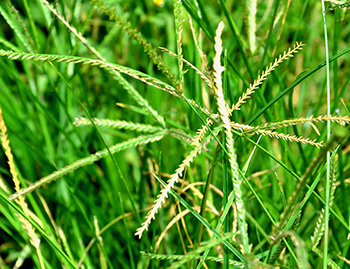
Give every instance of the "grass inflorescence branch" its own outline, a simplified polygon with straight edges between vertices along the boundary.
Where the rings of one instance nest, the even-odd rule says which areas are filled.
[[[21,190],[10,196],[10,200],[14,200],[21,196],[25,195],[37,189],[43,185],[48,183],[74,171],[75,170],[84,166],[89,165],[105,157],[109,156],[109,151],[106,149],[92,154],[88,157],[79,160],[65,167],[60,169],[45,177],[37,181],[26,188]],[[110,147],[109,149],[112,154],[132,147],[136,147],[140,145],[143,145],[161,140],[165,134],[165,132],[159,132],[159,133],[147,135],[142,135],[138,137],[130,139],[126,141],[122,142]]]
[[[270,63],[270,65],[259,75],[257,79],[254,80],[253,84],[250,84],[250,87],[243,94],[239,99],[236,104],[233,104],[230,112],[234,111],[235,110],[239,110],[240,106],[246,102],[246,101],[264,81],[269,76],[273,70],[285,60],[291,58],[296,53],[300,50],[301,50],[304,45],[302,42],[296,42],[292,50],[291,48],[290,48],[281,55],[277,58],[275,59],[274,63]]]
[[[221,35],[224,28],[224,23],[220,22],[217,29],[215,39],[215,51],[214,64],[213,66],[214,70],[214,74],[215,90],[217,101],[219,113],[225,130],[226,136],[226,149],[228,153],[228,157],[231,171],[232,175],[233,186],[235,195],[235,203],[237,210],[238,220],[241,238],[243,246],[244,253],[250,253],[249,244],[248,231],[243,200],[243,196],[242,192],[241,187],[242,180],[239,174],[238,165],[234,148],[234,142],[230,124],[230,112],[226,102],[225,101],[223,93],[222,78],[222,74],[225,68],[221,65],[222,45]]]
[[[165,200],[169,195],[171,190],[178,181],[181,176],[182,178],[185,168],[188,167],[193,160],[210,141],[212,137],[208,136],[204,140],[191,151],[175,171],[175,173],[171,175],[170,179],[168,180],[167,184],[164,189],[163,188],[154,203],[152,209],[148,213],[145,218],[145,220],[137,230],[134,236],[142,237],[144,231],[147,231],[149,226],[151,222],[155,217]]]
[[[155,127],[151,125],[137,123],[125,121],[104,119],[94,118],[92,119],[93,123],[87,118],[81,117],[80,118],[76,118],[73,124],[77,126],[93,126],[94,123],[97,126],[105,127],[109,128],[122,129],[139,132],[148,133],[162,132],[164,129],[160,127]]]
[[[105,4],[103,0],[92,0],[91,3],[96,6],[99,11],[109,16],[109,19],[115,21],[119,27],[120,27],[131,37],[135,39],[144,50],[152,61],[157,67],[160,71],[164,73],[172,83],[175,86],[179,84],[179,83],[176,79],[174,74],[170,72],[170,68],[164,64],[162,58],[152,46],[152,45],[145,40],[142,36],[140,32],[132,27],[130,23],[126,19],[122,18],[116,13],[116,9],[112,8]]]

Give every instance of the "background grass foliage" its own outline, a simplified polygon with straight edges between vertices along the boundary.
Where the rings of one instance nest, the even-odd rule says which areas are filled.
[[[350,207],[349,192],[350,174],[350,124],[349,57],[350,30],[348,2],[328,1],[323,8],[321,1],[246,1],[218,0],[146,1],[136,0],[48,1],[8,0],[0,2],[0,126],[2,147],[0,153],[0,268],[202,268],[270,268],[277,266],[284,268],[344,268],[350,266]]]

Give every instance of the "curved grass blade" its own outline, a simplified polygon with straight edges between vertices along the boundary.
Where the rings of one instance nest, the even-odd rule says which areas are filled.
[[[236,41],[237,45],[238,48],[243,60],[250,75],[252,79],[252,81],[255,77],[255,76],[251,68],[246,55],[244,51],[243,52],[243,48],[235,29],[234,24],[230,15],[223,0],[220,0],[220,4],[227,20],[229,24],[229,26],[235,41]]]

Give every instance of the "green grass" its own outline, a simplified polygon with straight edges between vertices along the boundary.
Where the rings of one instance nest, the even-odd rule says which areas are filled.
[[[349,93],[349,30],[347,4],[339,5],[325,2],[324,24],[321,2],[301,1],[221,1],[183,0],[156,5],[156,1],[57,1],[48,5],[39,1],[20,0],[0,2],[0,105],[3,119],[0,123],[2,146],[0,153],[0,267],[47,268],[75,267],[94,268],[222,268],[279,266],[283,268],[346,268],[350,263],[348,236],[350,213],[348,193],[350,176]],[[224,23],[221,34],[217,29],[220,21]]]

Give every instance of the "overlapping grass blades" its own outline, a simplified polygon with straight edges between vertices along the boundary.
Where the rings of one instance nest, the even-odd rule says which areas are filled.
[[[219,1],[219,6],[223,12],[220,16],[211,14],[203,0],[197,0],[193,2],[186,0],[173,2],[172,8],[174,17],[174,47],[176,42],[176,54],[166,49],[157,50],[141,33],[138,27],[133,27],[131,23],[121,16],[117,15],[115,10],[100,0],[94,0],[89,10],[88,19],[92,17],[94,8],[100,13],[105,15],[129,37],[140,45],[149,61],[150,69],[141,71],[106,60],[102,51],[97,50],[89,39],[84,37],[74,26],[75,20],[69,22],[70,14],[65,12],[70,9],[68,4],[61,9],[58,4],[55,8],[45,0],[43,7],[47,8],[58,22],[58,24],[62,24],[69,33],[69,41],[74,40],[74,48],[59,55],[62,51],[53,54],[37,53],[37,51],[43,52],[47,47],[39,43],[32,17],[28,18],[30,27],[26,27],[27,21],[22,19],[22,13],[16,12],[16,8],[8,0],[0,5],[0,13],[16,37],[16,41],[7,41],[0,36],[0,43],[11,50],[0,49],[0,56],[11,60],[22,61],[25,66],[27,78],[21,82],[21,75],[14,76],[15,80],[20,81],[23,85],[27,83],[31,85],[36,84],[31,79],[31,74],[35,74],[34,69],[28,69],[28,65],[56,71],[69,89],[75,82],[65,79],[58,67],[64,66],[72,72],[79,73],[80,65],[90,66],[87,71],[93,73],[97,69],[104,70],[103,75],[107,78],[111,77],[124,88],[129,96],[136,101],[137,106],[135,110],[141,111],[142,115],[134,115],[125,109],[122,113],[115,113],[121,118],[113,119],[104,117],[104,109],[99,113],[94,113],[93,117],[85,107],[88,97],[82,102],[77,98],[79,105],[79,110],[71,110],[77,113],[70,118],[69,123],[72,127],[79,126],[86,126],[93,127],[101,139],[104,149],[84,158],[79,157],[69,158],[75,162],[66,166],[58,157],[61,168],[33,183],[26,188],[19,188],[19,181],[15,182],[15,194],[8,197],[1,191],[2,206],[10,207],[9,212],[16,212],[21,215],[20,222],[30,236],[29,240],[36,249],[38,254],[30,254],[39,256],[40,262],[35,263],[42,265],[50,259],[44,256],[42,261],[39,247],[40,243],[39,232],[55,250],[60,261],[75,267],[86,266],[93,267],[89,259],[95,260],[92,255],[98,256],[103,267],[114,265],[113,260],[108,258],[109,252],[104,248],[110,239],[102,237],[103,232],[109,229],[117,220],[124,220],[121,238],[127,233],[127,250],[124,250],[121,260],[129,259],[129,263],[125,262],[126,267],[136,268],[136,266],[146,268],[152,262],[151,268],[159,267],[161,263],[149,261],[159,259],[164,260],[164,264],[169,265],[165,260],[169,259],[178,260],[172,266],[180,267],[186,264],[193,268],[200,268],[211,261],[224,263],[224,269],[230,266],[247,267],[257,267],[265,265],[284,266],[283,262],[289,261],[289,266],[298,265],[304,268],[309,267],[308,258],[317,264],[311,255],[307,256],[307,252],[310,245],[316,256],[325,260],[323,265],[337,266],[336,255],[327,252],[327,245],[320,244],[320,240],[332,227],[328,226],[330,211],[334,218],[344,230],[349,232],[350,228],[344,220],[344,215],[337,209],[331,208],[335,194],[335,186],[340,185],[340,191],[346,191],[346,181],[347,171],[342,171],[345,166],[342,154],[347,154],[347,149],[343,149],[337,144],[347,144],[348,138],[338,141],[329,137],[330,131],[328,135],[329,141],[324,144],[320,140],[324,139],[323,126],[332,122],[338,125],[344,126],[350,123],[350,118],[346,116],[332,115],[310,116],[311,113],[322,110],[322,101],[318,101],[316,109],[309,108],[312,112],[305,108],[302,112],[303,117],[281,120],[271,116],[272,105],[283,98],[297,85],[304,81],[327,64],[335,61],[350,51],[349,48],[328,59],[314,68],[299,75],[291,75],[295,80],[288,86],[290,78],[284,76],[284,72],[277,73],[275,77],[269,77],[275,69],[302,49],[304,45],[302,42],[297,42],[268,65],[258,76],[254,76],[256,69],[251,63],[260,57],[260,52],[265,51],[259,66],[264,66],[264,60],[269,52],[269,48],[273,47],[271,58],[277,49],[281,48],[283,32],[288,21],[287,12],[291,8],[289,0],[285,13],[281,14],[282,22],[278,33],[272,33],[279,1],[274,2],[272,8],[275,8],[274,16],[267,37],[260,37],[256,39],[259,31],[256,27],[256,20],[260,14],[256,12],[256,1],[247,1],[248,31],[249,48],[237,31],[241,26],[231,16],[228,1]],[[33,219],[34,214],[28,211],[25,206],[20,209],[12,200],[24,202],[25,195],[32,191],[36,190],[42,202],[44,201],[40,193],[45,193],[46,189],[39,189],[44,185],[78,169],[96,162],[108,156],[112,157],[115,166],[112,170],[108,165],[109,159],[97,169],[104,169],[113,176],[116,169],[130,199],[126,201],[124,199],[125,193],[115,193],[117,188],[110,182],[97,183],[108,185],[106,196],[119,195],[119,199],[111,200],[119,205],[112,204],[113,209],[109,209],[98,217],[87,215],[91,212],[96,212],[96,208],[90,203],[85,210],[79,196],[69,190],[77,203],[93,233],[88,234],[91,243],[81,250],[82,254],[68,245],[75,239],[69,238],[69,232],[65,235],[60,226],[58,229],[57,238],[62,240],[63,247],[54,236],[50,237]],[[303,218],[308,218],[307,214],[303,213],[312,195],[315,197],[313,208],[321,204],[324,211],[318,220],[307,220],[311,223],[315,222],[315,231],[310,244],[308,238],[299,236],[302,232],[298,230],[299,225],[303,225]],[[330,159],[340,164],[339,177],[333,175],[326,185],[327,199],[323,199],[318,193],[323,193],[323,189],[316,190],[326,170],[324,163],[325,152],[335,149]],[[274,178],[269,175],[272,171],[277,171],[279,180],[279,187],[282,198],[286,201],[285,196],[290,198],[282,208],[278,206],[278,198],[269,196],[273,189],[277,189],[273,182]],[[124,157],[117,160],[125,162],[124,173],[131,177],[130,183],[133,187],[131,194],[119,166],[113,158],[114,154],[126,149],[130,150]],[[223,184],[223,202],[211,197],[206,185],[213,179],[218,184]],[[153,105],[152,95],[154,88],[164,91],[162,98],[168,94],[171,101],[167,100],[157,100],[162,104],[169,105],[169,109],[165,111],[161,108]],[[123,140],[117,139],[118,143],[113,146],[108,146],[103,137],[103,128],[119,129],[110,131],[119,135]],[[300,153],[306,152],[304,159],[310,161],[309,165],[295,159],[293,148],[282,140],[304,144],[299,147]],[[92,56],[79,57],[71,56],[79,44],[83,44]],[[162,214],[161,209],[170,194],[176,199],[177,206],[162,209],[170,215]],[[143,224],[139,214],[146,206],[155,196],[157,191],[159,194],[148,212]],[[172,254],[180,248],[169,251],[168,246],[176,243],[177,240],[181,241],[181,245],[184,255],[178,255]],[[170,61],[164,62],[158,51],[165,51],[177,59],[172,62],[175,66],[170,66]],[[188,40],[185,16],[186,9],[190,16],[190,26],[193,40]],[[191,187],[196,181],[200,181],[205,187],[203,196],[196,188],[183,188],[186,184]],[[8,174],[15,178],[16,172],[13,157],[7,154],[10,163]],[[174,168],[174,163],[169,164],[164,162],[176,159],[180,164],[172,175],[166,173],[168,167]],[[278,104],[282,111],[278,116],[287,117],[295,117],[287,113],[289,109],[293,110],[293,104],[288,108]],[[191,233],[198,227],[206,227],[208,234],[198,236]],[[277,92],[269,83],[266,89],[264,84],[268,77],[283,90]],[[182,219],[177,228],[181,238],[169,227],[174,226],[177,221],[168,221],[173,215],[176,220]],[[35,204],[36,195],[29,195],[29,205],[36,209],[36,213],[40,212]],[[219,23],[218,27],[212,25],[222,19],[223,14],[227,18],[228,27],[224,27],[223,23]],[[291,127],[300,125],[301,135],[289,132]],[[286,181],[289,185],[292,178],[299,180],[292,191],[288,188]],[[245,143],[254,147],[251,155],[247,156]],[[311,148],[323,148],[312,162],[311,160],[315,153]],[[334,1],[334,9],[345,8],[347,4],[341,4]],[[196,33],[202,31],[207,35],[207,39],[202,40],[200,34],[197,41]],[[105,215],[112,218],[116,218],[103,227]],[[207,204],[214,213],[201,214]],[[346,97],[346,82],[342,90],[335,93]],[[134,85],[150,86],[145,93]],[[164,251],[166,255],[151,253],[156,242],[156,251]],[[156,68],[166,81],[159,79],[152,68]],[[231,45],[235,47],[233,51],[239,53],[238,60],[232,56]],[[258,95],[257,102],[248,102],[248,98],[252,100],[254,92]],[[95,253],[88,255],[95,241],[97,246]],[[69,110],[69,102],[65,103],[60,99],[63,108]],[[45,99],[45,95],[38,94],[38,99],[34,102],[40,103],[41,99]],[[130,223],[125,221],[126,216],[136,216]],[[210,248],[216,247],[216,253],[209,256]],[[263,157],[256,157],[259,150],[267,155]],[[252,135],[256,134],[260,136],[258,141],[253,141]],[[75,223],[73,235],[80,234]],[[6,138],[4,144],[5,151],[10,147]],[[79,10],[80,2],[69,11]],[[266,165],[254,162],[254,158],[267,163]],[[186,238],[191,242],[192,251],[186,244]],[[181,224],[185,231],[186,237],[182,238]],[[152,220],[158,217],[159,222],[150,225]],[[280,139],[279,143],[263,136]],[[128,209],[132,208],[133,212],[125,212],[124,204]],[[246,165],[240,170],[240,164],[246,160]],[[273,242],[268,233],[272,228],[271,235],[275,237]],[[35,92],[36,88],[29,88],[24,90]],[[137,228],[136,237],[132,238],[133,231]],[[224,256],[224,259],[212,256],[216,254]],[[151,1],[142,3],[149,8]],[[140,81],[136,83],[127,80],[130,78]],[[321,138],[316,140],[312,130]],[[152,146],[148,144],[163,140],[165,140]],[[142,158],[136,160],[135,155],[139,153]],[[169,176],[167,184],[161,180]],[[26,10],[29,10],[27,1],[24,2]],[[143,254],[139,255],[139,250],[147,250]],[[347,253],[338,258],[343,261]],[[56,159],[52,158],[50,162],[55,165]],[[96,26],[99,22],[91,21],[92,25]],[[233,102],[230,98],[234,96],[238,98]],[[177,138],[176,144],[172,144],[173,138]],[[185,207],[185,211],[181,211],[180,204]],[[228,237],[228,233],[234,234],[234,238]],[[50,27],[54,28],[57,21],[52,23]],[[261,182],[260,177],[270,180]],[[58,205],[57,216],[62,208]],[[229,256],[231,252],[235,255],[233,259]],[[77,236],[78,240],[84,241],[81,236]],[[207,65],[213,59],[213,66]],[[70,141],[76,141],[74,134]],[[49,209],[43,205],[49,216]],[[46,215],[39,215],[45,221]],[[201,244],[207,238],[209,243]],[[232,229],[227,223],[233,222]],[[250,56],[248,50],[256,54]],[[75,72],[70,68],[75,64]],[[339,99],[336,95],[334,99],[339,103]],[[83,118],[80,114],[83,110],[85,114]],[[114,240],[114,244],[119,244],[119,240]],[[155,239],[159,233],[162,238]],[[51,64],[39,65],[38,62]],[[55,189],[53,185],[48,185],[49,188]],[[256,91],[262,86],[262,92]],[[264,118],[259,117],[264,114],[268,116]],[[135,133],[143,133],[140,135],[135,137]],[[146,175],[150,175],[150,184]],[[172,208],[176,208],[177,212],[172,212]],[[147,229],[153,229],[146,235]],[[74,264],[74,260],[79,260],[78,264]],[[252,125],[259,118],[260,122]],[[189,152],[182,157],[182,152]],[[305,169],[303,176],[299,177],[298,173],[302,174]],[[278,259],[281,255],[285,255],[279,261]],[[186,72],[185,67],[192,69]],[[59,91],[56,97],[61,98]],[[346,111],[347,105],[345,100],[344,105]],[[90,150],[83,153],[89,155]],[[178,181],[182,182],[174,188]],[[139,202],[136,207],[134,200]],[[193,224],[194,219],[199,225]],[[192,42],[191,50],[188,44]],[[1,79],[1,85],[6,85]],[[211,111],[217,108],[217,113]],[[181,150],[178,145],[181,140]],[[287,239],[292,239],[292,245]],[[287,246],[287,252],[282,251]],[[273,38],[277,40],[273,45]],[[253,173],[246,176],[246,172]],[[67,127],[60,126],[61,130]],[[298,40],[294,34],[293,39]],[[319,250],[324,246],[324,251]],[[99,98],[98,94],[93,98]],[[340,243],[338,247],[345,245]],[[64,11],[59,14],[58,10]],[[30,37],[33,32],[34,38]],[[18,158],[17,162],[23,161]],[[191,61],[184,58],[189,57]],[[208,179],[205,184],[206,175]],[[172,72],[177,73],[176,77]],[[95,114],[103,117],[96,117]],[[95,180],[91,185],[96,184]],[[116,212],[115,208],[121,211]],[[74,122],[73,117],[77,117]],[[74,215],[73,220],[77,220]],[[267,168],[262,171],[258,170]],[[161,231],[164,226],[165,230]],[[14,64],[11,68],[15,68]],[[248,83],[250,79],[252,83]]]

